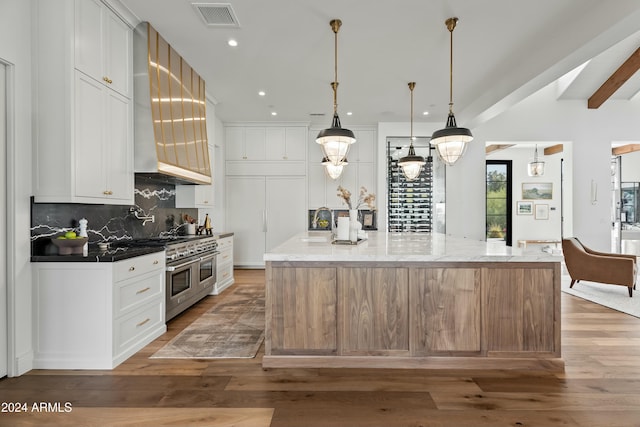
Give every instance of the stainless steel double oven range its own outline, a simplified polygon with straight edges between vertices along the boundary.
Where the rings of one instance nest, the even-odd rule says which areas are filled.
[[[166,322],[176,316],[207,295],[211,293],[216,282],[216,269],[217,243],[216,238],[212,236],[201,237],[197,236],[169,236],[165,237],[142,239],[136,239],[130,242],[130,245],[141,246],[164,246],[166,253]]]

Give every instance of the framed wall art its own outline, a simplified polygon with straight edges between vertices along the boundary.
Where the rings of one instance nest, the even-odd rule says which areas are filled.
[[[522,199],[529,200],[534,200],[541,199],[548,200],[552,199],[553,195],[553,183],[549,182],[541,182],[539,183],[522,183]]]
[[[518,215],[533,215],[533,202],[529,201],[518,201],[517,204],[517,209],[516,211]]]
[[[535,219],[538,220],[548,220],[549,218],[549,205],[547,204],[535,204]]]

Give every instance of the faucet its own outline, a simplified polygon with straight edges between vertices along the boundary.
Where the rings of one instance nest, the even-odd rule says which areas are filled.
[[[317,228],[318,216],[319,212],[322,211],[327,211],[329,212],[331,216],[330,223],[330,230],[333,231],[333,224],[334,220],[333,215],[333,211],[330,209],[326,207],[321,207],[317,209],[316,208],[312,221],[312,228]]]
[[[155,215],[145,216],[139,216],[140,212],[144,213],[141,208],[137,208],[132,206],[129,210],[130,213],[134,213],[134,216],[138,219],[143,221],[143,227],[147,222],[151,222],[154,223],[155,221]]]

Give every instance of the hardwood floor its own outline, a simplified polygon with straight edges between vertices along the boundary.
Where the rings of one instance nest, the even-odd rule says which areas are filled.
[[[544,426],[619,427],[640,426],[640,319],[562,293],[562,355],[567,366],[563,373],[496,371],[441,371],[345,369],[261,369],[262,349],[255,359],[197,360],[149,359],[151,354],[216,302],[225,297],[224,292],[221,296],[209,297],[169,323],[167,333],[112,371],[33,371],[20,377],[0,380],[1,410],[6,411],[12,403],[26,402],[28,407],[27,413],[0,413],[0,426],[228,426],[317,427],[385,426]],[[236,286],[264,281],[264,270],[236,270]],[[33,411],[33,403],[49,405],[48,412]],[[70,412],[65,412],[65,402],[69,402]]]

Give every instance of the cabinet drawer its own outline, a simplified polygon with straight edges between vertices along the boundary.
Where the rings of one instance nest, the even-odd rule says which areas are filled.
[[[218,245],[217,247],[218,251],[222,252],[223,250],[228,249],[233,247],[233,238],[231,235],[230,237],[220,238],[222,239],[217,239],[217,243]]]
[[[165,270],[165,251],[159,252],[132,258],[114,263],[114,280],[117,282],[148,273],[155,270]]]
[[[158,298],[145,306],[126,315],[114,323],[114,355],[117,355],[136,345],[147,334],[151,331],[164,323],[164,306],[162,298]]]
[[[164,295],[165,276],[163,272],[154,272],[142,277],[116,283],[114,287],[114,316],[118,317],[135,308],[143,305],[153,298]]]
[[[218,264],[217,269],[217,282],[220,284],[224,284],[233,277],[233,262],[222,264]]]
[[[233,250],[234,249],[230,248],[225,250],[219,251],[220,252],[217,256],[217,263],[218,265],[228,263],[232,263],[233,261]]]

